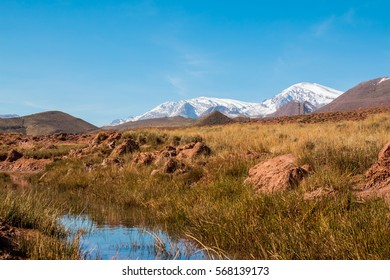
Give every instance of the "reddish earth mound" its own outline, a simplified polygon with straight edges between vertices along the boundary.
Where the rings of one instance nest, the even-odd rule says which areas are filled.
[[[140,165],[144,165],[157,164],[163,162],[164,164],[162,171],[164,173],[172,173],[177,172],[184,173],[187,169],[187,164],[182,161],[188,160],[192,160],[202,155],[207,156],[211,154],[211,149],[205,144],[201,142],[195,142],[197,143],[192,143],[182,146],[176,148],[172,146],[166,146],[162,151],[148,152],[140,153],[135,156],[134,162]]]
[[[382,197],[388,202],[390,202],[390,142],[388,142],[382,149],[379,154],[377,163],[376,163],[366,172],[365,176],[365,180],[357,187],[358,191],[357,195],[362,198],[367,198]]]
[[[31,158],[21,158],[16,161],[12,162],[7,161],[1,162],[0,163],[0,172],[24,172],[31,173],[40,172],[44,171],[47,165],[53,162],[51,159],[36,159],[38,160]]]
[[[308,168],[298,167],[296,157],[291,154],[285,154],[287,155],[282,155],[269,160],[264,161],[258,164],[249,170],[249,177],[245,181],[246,184],[251,184],[257,193],[273,193],[287,190],[293,188],[308,174]]]

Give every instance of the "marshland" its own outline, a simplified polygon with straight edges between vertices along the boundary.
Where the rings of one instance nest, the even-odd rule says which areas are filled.
[[[150,232],[163,232],[172,240],[185,240],[208,258],[227,259],[390,259],[390,204],[382,198],[363,199],[356,195],[355,187],[363,180],[365,172],[377,161],[380,150],[390,140],[390,114],[376,114],[360,120],[307,123],[296,122],[267,124],[253,122],[224,125],[167,129],[140,129],[118,133],[108,131],[84,136],[81,141],[58,141],[49,146],[38,141],[31,145],[11,144],[27,159],[50,160],[45,166],[32,172],[3,171],[0,178],[0,220],[17,229],[14,246],[20,258],[35,259],[85,259],[80,247],[82,231],[69,239],[70,232],[58,222],[65,215],[86,216],[96,224],[140,228]],[[250,184],[244,183],[250,168],[263,161],[284,154],[292,154],[298,158],[299,165],[309,165],[311,170],[304,180],[289,190],[276,193],[257,193]],[[201,143],[209,148],[208,152],[174,161],[175,169],[166,171],[166,160],[141,161],[141,154],[155,156],[169,147],[178,149],[192,143]],[[113,156],[107,141],[115,133],[116,146],[131,141],[138,147]],[[328,190],[327,194],[312,198],[306,195],[320,189]],[[3,141],[1,149],[5,154],[10,146]],[[23,177],[25,185],[18,184],[16,177]],[[168,258],[175,258],[176,254],[168,254]]]

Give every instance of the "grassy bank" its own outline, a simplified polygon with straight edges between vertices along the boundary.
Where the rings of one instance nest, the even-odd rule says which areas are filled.
[[[61,213],[61,207],[41,193],[31,190],[20,191],[20,190],[11,189],[12,184],[8,175],[3,173],[0,179],[0,218],[9,225],[17,228],[18,234],[14,241],[20,256],[26,259],[79,259],[80,257],[77,240],[71,243],[66,241],[67,234],[64,229],[57,224],[57,218]]]
[[[198,158],[185,163],[192,168],[184,174],[158,174],[150,177],[151,172],[162,165],[139,166],[133,162],[134,153],[123,156],[120,165],[101,166],[106,151],[102,150],[82,159],[70,159],[57,161],[50,165],[44,175],[39,174],[31,179],[33,187],[25,196],[39,199],[52,205],[45,205],[42,210],[55,208],[76,213],[87,212],[96,220],[111,223],[120,223],[162,227],[171,234],[191,239],[205,249],[220,256],[238,259],[390,259],[390,212],[389,205],[381,200],[359,201],[350,189],[362,179],[364,172],[376,161],[378,153],[384,144],[389,141],[390,115],[374,115],[363,121],[314,124],[236,124],[218,127],[203,127],[169,130],[141,130],[124,133],[123,137],[132,138],[141,144],[141,151],[152,151],[161,149],[166,145],[180,145],[202,139],[212,150],[211,156]],[[250,186],[244,184],[249,168],[261,161],[285,153],[291,153],[297,156],[301,164],[310,164],[314,172],[294,190],[272,195],[256,195]],[[324,187],[333,191],[335,195],[313,200],[304,200],[304,193]],[[34,226],[50,237],[51,232],[50,213]]]

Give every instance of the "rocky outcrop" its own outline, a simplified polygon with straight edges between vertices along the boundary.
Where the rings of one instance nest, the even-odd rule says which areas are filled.
[[[261,162],[249,170],[249,175],[244,183],[252,185],[256,193],[274,193],[288,190],[297,186],[300,181],[308,174],[308,168],[298,167],[296,157],[291,154],[286,154]]]
[[[385,201],[390,202],[390,141],[381,150],[378,156],[378,161],[367,170],[364,181],[357,186],[357,196],[363,199],[370,198],[381,197],[385,199]]]

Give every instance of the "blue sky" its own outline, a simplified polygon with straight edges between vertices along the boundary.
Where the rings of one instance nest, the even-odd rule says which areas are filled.
[[[0,0],[0,114],[13,113],[24,115],[50,110],[61,110],[98,125],[106,124],[115,119],[144,113],[162,102],[205,96],[236,99],[252,102],[258,102],[271,97],[292,84],[305,81],[318,83],[344,91],[360,82],[381,76],[390,76],[390,5],[388,1],[375,0],[365,1],[210,1],[169,1],[145,0],[140,1],[62,0]]]

